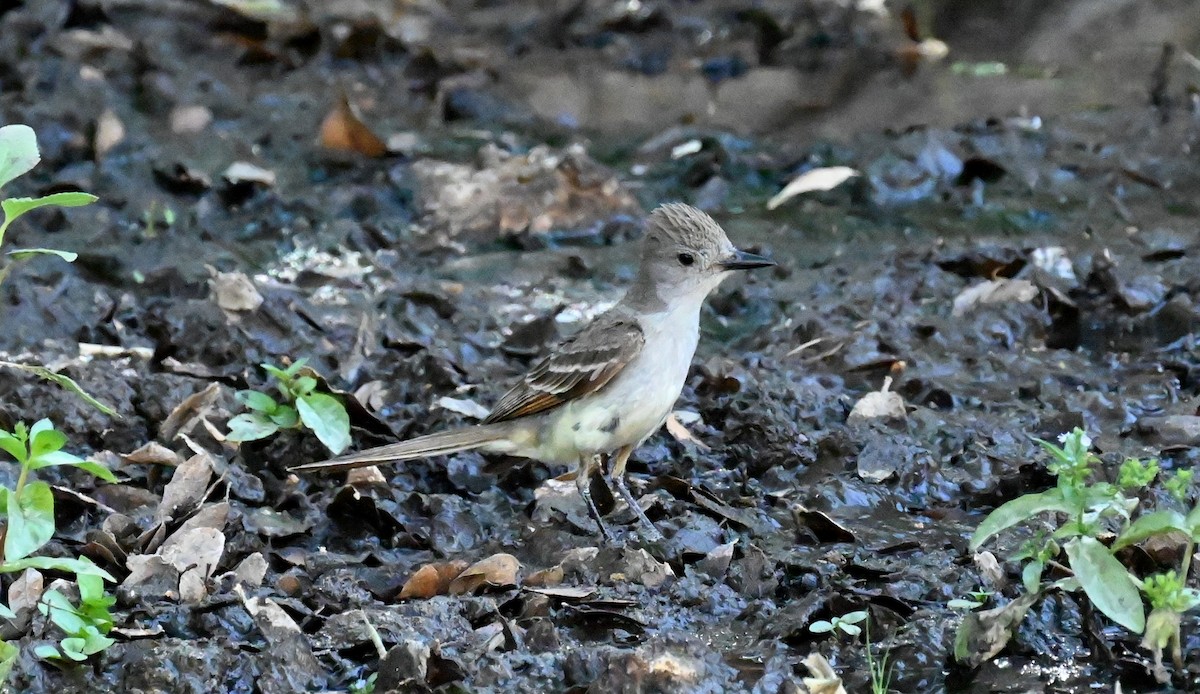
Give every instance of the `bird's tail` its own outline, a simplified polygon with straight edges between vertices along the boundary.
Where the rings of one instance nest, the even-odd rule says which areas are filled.
[[[507,422],[487,425],[480,425],[439,432],[396,443],[373,448],[324,461],[296,466],[288,469],[294,472],[310,472],[314,471],[329,472],[340,471],[431,456],[444,455],[477,448],[496,442],[505,440],[510,436],[511,428]]]

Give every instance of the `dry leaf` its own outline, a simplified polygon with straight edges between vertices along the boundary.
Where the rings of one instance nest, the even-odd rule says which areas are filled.
[[[158,510],[158,516],[160,520],[175,519],[181,510],[189,510],[197,507],[207,491],[213,468],[211,457],[205,454],[196,454],[178,467],[164,489],[163,497]]]
[[[802,682],[810,694],[847,694],[840,678],[834,670],[828,660],[822,655],[818,653],[812,653],[804,659],[803,663],[810,673],[811,677],[802,678]]]
[[[125,461],[132,464],[146,464],[163,465],[171,467],[177,467],[183,462],[183,458],[172,450],[156,442],[150,442],[135,450],[122,456]]]
[[[517,574],[520,568],[520,563],[514,555],[503,553],[497,553],[472,565],[464,571],[449,584],[449,593],[457,595],[474,592],[485,585],[492,586],[511,586],[516,584]]]
[[[848,417],[849,422],[881,417],[902,418],[906,416],[905,404],[903,398],[898,394],[889,391],[892,381],[892,377],[886,377],[880,391],[872,392],[865,395],[856,403]]]
[[[807,192],[818,191],[827,191],[840,185],[850,178],[860,175],[860,172],[850,167],[842,166],[836,166],[812,169],[801,174],[791,181],[778,193],[767,202],[767,210],[773,210],[797,195]]]
[[[353,487],[378,486],[388,486],[388,481],[382,471],[376,466],[352,469],[347,472],[346,484]]]
[[[26,611],[31,613],[35,610],[44,590],[44,579],[40,572],[32,568],[25,570],[8,588],[8,606],[11,611],[20,615]]]
[[[93,147],[94,155],[97,160],[102,159],[108,152],[125,138],[125,127],[114,111],[110,109],[103,112],[97,121]]]
[[[676,411],[670,413],[665,423],[666,428],[669,434],[679,442],[689,442],[695,444],[701,451],[709,451],[710,447],[692,434],[680,420],[680,416],[695,414],[682,411]],[[697,415],[690,421],[699,421],[699,415]]]
[[[387,151],[386,144],[377,136],[358,118],[344,93],[341,93],[333,109],[326,117],[320,127],[319,142],[322,147],[334,150],[355,152],[370,157],[383,157]]]
[[[470,399],[459,399],[442,396],[434,404],[438,407],[466,416],[481,420],[486,418],[490,412],[487,408]]]
[[[1013,601],[996,608],[968,613],[961,624],[955,638],[954,651],[955,659],[972,667],[977,667],[1001,652],[1015,633],[1029,608],[1041,597],[1040,593],[1025,594]]]
[[[1029,280],[1001,278],[983,282],[965,289],[955,298],[953,304],[952,315],[956,317],[964,315],[977,305],[982,304],[1010,302],[1029,302],[1038,295],[1038,288]]]
[[[174,409],[160,427],[159,432],[160,439],[169,441],[173,439],[179,434],[189,432],[200,419],[210,412],[213,404],[219,395],[222,387],[217,383],[212,383],[203,390],[189,396]]]
[[[544,587],[557,586],[564,580],[565,574],[563,567],[560,564],[556,566],[534,572],[526,577],[523,583],[526,587]]]
[[[255,552],[242,560],[232,573],[234,580],[239,584],[251,588],[256,588],[262,585],[265,578],[268,567],[267,561],[261,552]]]
[[[455,560],[443,563],[427,564],[421,567],[406,581],[399,594],[399,599],[418,598],[427,598],[447,593],[451,582],[462,573],[469,566],[465,561]]]
[[[215,301],[222,310],[234,312],[256,310],[264,301],[263,297],[257,290],[252,280],[244,274],[239,272],[220,272],[208,265],[211,276],[209,283]]]
[[[211,577],[224,552],[225,544],[225,537],[223,533],[212,528],[194,528],[188,530],[177,532],[168,538],[158,550],[158,554],[180,573],[179,584],[180,599],[187,603],[196,603],[207,597],[207,579]]]

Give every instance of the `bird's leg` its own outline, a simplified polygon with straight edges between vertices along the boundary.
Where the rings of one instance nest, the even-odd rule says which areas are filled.
[[[625,466],[635,447],[631,445],[620,448],[611,460],[608,472],[610,486],[615,486],[626,503],[636,515],[639,521],[647,531],[651,541],[661,540],[663,537],[661,533],[645,514],[641,506],[629,490],[625,481]]]
[[[611,544],[613,541],[613,537],[603,521],[602,517],[594,503],[591,496],[590,486],[592,473],[596,468],[596,457],[592,455],[581,455],[580,464],[575,481],[580,494],[590,515],[597,524],[604,541]]]

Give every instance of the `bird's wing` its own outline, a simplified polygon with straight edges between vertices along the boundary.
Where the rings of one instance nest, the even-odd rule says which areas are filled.
[[[485,420],[485,424],[501,422],[542,412],[599,390],[615,377],[641,350],[645,342],[644,334],[636,322],[627,318],[601,317],[578,334],[559,345],[552,354],[536,365],[521,382],[502,397]]]

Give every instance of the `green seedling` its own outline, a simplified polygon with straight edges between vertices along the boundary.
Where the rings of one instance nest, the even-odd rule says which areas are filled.
[[[72,466],[86,471],[108,482],[116,483],[117,479],[106,467],[62,450],[67,442],[65,435],[55,429],[47,418],[30,427],[18,422],[11,431],[0,429],[0,449],[15,459],[20,467],[18,479],[13,489],[0,486],[0,509],[6,522],[3,539],[3,557],[0,561],[0,574],[28,569],[51,570],[75,574],[80,599],[78,607],[58,591],[49,590],[41,596],[38,609],[67,635],[57,645],[49,644],[38,647],[34,652],[41,657],[79,661],[105,649],[113,641],[106,636],[113,624],[108,608],[116,601],[104,591],[103,581],[115,582],[113,577],[84,557],[49,557],[35,555],[55,535],[54,500],[50,485],[34,477],[39,470],[56,466]],[[17,654],[9,643],[0,648],[0,674],[7,675]],[[17,616],[6,606],[0,605],[0,618],[13,619]]]
[[[950,600],[946,605],[952,609],[973,610],[985,605],[994,593],[994,591],[980,590],[969,592],[965,598],[957,598]]]
[[[15,124],[0,127],[0,188],[29,171],[41,160],[34,131],[26,125]],[[75,207],[89,204],[97,200],[96,196],[80,192],[64,192],[36,198],[9,198],[0,200],[0,209],[4,217],[0,225],[0,249],[3,248],[5,235],[10,225],[22,215],[32,210],[48,206]],[[51,381],[78,394],[89,404],[112,417],[116,412],[86,393],[76,382],[64,375],[52,372],[41,366],[5,361],[0,361],[0,366],[25,371]],[[52,255],[72,263],[77,257],[76,253],[46,248],[28,248],[6,251],[7,262],[0,260],[0,285],[16,263],[37,255]]]
[[[228,440],[240,442],[262,439],[284,429],[309,428],[335,456],[345,450],[350,445],[349,417],[342,403],[334,396],[316,391],[318,381],[313,375],[303,372],[306,360],[300,359],[284,370],[269,364],[260,365],[276,380],[276,387],[282,398],[281,402],[266,393],[252,390],[238,391],[237,397],[249,411],[236,416],[229,421]]]
[[[877,658],[874,653],[874,645],[871,635],[871,623],[869,618],[866,625],[866,662],[869,675],[872,694],[887,694],[890,690],[892,670],[889,653],[885,651],[882,656]]]
[[[1191,494],[1192,470],[1180,470],[1171,475],[1162,474],[1158,460],[1127,459],[1120,467],[1116,485],[1096,478],[1097,457],[1090,452],[1091,439],[1079,428],[1060,437],[1061,446],[1045,441],[1038,441],[1051,457],[1048,469],[1057,479],[1057,485],[1048,491],[1021,496],[998,507],[979,525],[970,542],[972,552],[998,533],[1015,526],[1033,523],[1047,513],[1054,519],[1050,533],[1025,542],[1012,559],[1025,562],[1022,573],[1024,587],[1029,597],[1012,602],[1013,614],[992,610],[1009,621],[1019,622],[1024,610],[1046,590],[1082,591],[1102,614],[1135,633],[1144,634],[1143,644],[1154,652],[1157,663],[1161,664],[1162,649],[1171,644],[1180,665],[1178,631],[1179,615],[1200,605],[1196,591],[1186,585],[1196,541],[1200,540],[1200,507],[1142,509],[1138,495],[1127,496],[1125,492],[1140,492],[1159,478],[1175,504],[1182,506]],[[1171,534],[1182,537],[1186,545],[1179,569],[1141,579],[1113,554],[1117,551],[1156,536]],[[956,639],[955,654],[960,661],[973,657],[968,644],[982,635],[980,620],[965,619]],[[1051,564],[1072,574],[1047,585],[1043,581],[1043,570]],[[1147,619],[1142,594],[1152,606]],[[1115,534],[1110,547],[1103,540]]]
[[[868,616],[866,611],[855,611],[840,616],[836,616],[829,620],[818,620],[809,625],[809,630],[813,633],[826,633],[836,631],[840,631],[855,638],[862,632],[862,628],[856,625],[865,620]]]
[[[29,171],[41,160],[34,131],[28,126],[19,124],[0,127],[0,188]],[[36,198],[7,198],[0,201],[0,208],[3,212],[4,218],[0,225],[0,247],[2,249],[5,235],[12,222],[29,211],[47,206],[76,207],[90,204],[99,198],[93,195],[81,192],[63,192]],[[26,248],[6,251],[6,255],[15,262],[37,255],[52,255],[72,263],[77,257],[76,253],[46,248]],[[11,261],[0,268],[0,283],[2,283],[12,265]]]

